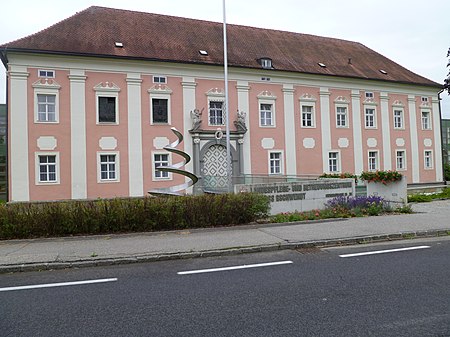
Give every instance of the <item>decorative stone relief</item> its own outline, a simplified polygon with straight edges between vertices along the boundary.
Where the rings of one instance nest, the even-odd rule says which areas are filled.
[[[424,146],[429,147],[433,146],[432,145],[432,140],[429,138],[425,138],[424,141]]]
[[[171,94],[172,92],[172,91],[167,85],[163,84],[156,84],[146,91],[149,93],[155,94]]]
[[[400,107],[404,107],[404,106],[403,102],[399,100],[395,100],[392,105],[395,106]]]
[[[115,83],[106,81],[108,82],[102,82],[93,87],[95,91],[101,91],[106,92],[104,91],[111,92],[119,92],[120,90],[120,89]]]
[[[169,139],[166,137],[155,137],[153,140],[153,145],[157,150],[161,150],[162,149],[167,145],[169,144]]]
[[[311,101],[309,102],[317,101],[317,99],[312,95],[308,93],[305,93],[301,96],[300,96],[299,100],[304,101]]]
[[[348,138],[339,138],[338,141],[338,146],[341,148],[347,148],[349,146],[349,142]]]
[[[367,146],[371,148],[373,148],[377,146],[377,140],[374,138],[368,138],[367,141]]]
[[[342,96],[338,96],[335,100],[334,102],[337,103],[341,103],[348,104],[349,102],[349,101],[346,97]]]
[[[402,147],[405,145],[405,140],[402,138],[397,138],[396,141],[396,145]]]
[[[278,98],[269,91],[265,90],[266,91],[263,91],[256,96],[260,99],[274,99]]]
[[[275,145],[275,142],[273,138],[263,138],[261,141],[261,146],[265,149],[273,149]]]
[[[303,140],[303,144],[304,148],[311,149],[315,147],[315,139],[313,138],[304,138]]]
[[[33,88],[52,89],[60,89],[61,86],[53,79],[49,78],[43,78],[39,79],[35,82],[32,85]]]
[[[114,137],[101,137],[99,141],[99,147],[103,150],[115,150],[117,147],[117,139]]]
[[[57,140],[55,137],[51,136],[42,136],[37,139],[37,147],[41,150],[54,150],[57,146]]]

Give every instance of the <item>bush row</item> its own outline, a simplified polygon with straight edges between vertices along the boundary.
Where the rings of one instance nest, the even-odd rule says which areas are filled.
[[[102,199],[87,201],[73,201],[34,203],[17,203],[0,205],[0,239],[64,236],[71,235],[150,231],[171,230],[245,224],[267,216],[269,209],[269,202],[267,196],[251,193],[208,195],[173,197],[158,197]]]

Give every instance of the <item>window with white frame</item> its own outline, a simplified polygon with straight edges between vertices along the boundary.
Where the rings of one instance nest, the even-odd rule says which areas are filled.
[[[339,157],[339,153],[337,152],[329,152],[328,155],[328,168],[329,172],[340,172],[340,166]]]
[[[378,151],[369,151],[368,154],[368,170],[370,171],[374,171],[378,170]]]
[[[154,153],[153,156],[153,165],[154,179],[157,180],[166,180],[170,178],[169,172],[165,171],[161,171],[156,168],[162,167],[166,167],[169,166],[169,154],[165,153]]]
[[[374,98],[374,93],[372,92],[365,92],[365,98],[369,98],[370,99]]]
[[[97,97],[98,101],[97,103],[98,109],[98,123],[102,123],[115,124],[117,123],[117,97],[105,96],[99,96]]]
[[[282,174],[283,170],[282,163],[282,153],[280,152],[270,152],[269,155],[269,174]]]
[[[56,115],[56,94],[44,94],[36,93],[37,101],[37,122],[57,122]]]
[[[425,151],[424,152],[424,165],[425,169],[432,169],[433,167],[433,158],[432,151],[428,150],[427,150]]]
[[[365,108],[365,127],[368,128],[376,128],[376,112],[374,108]]]
[[[260,105],[260,126],[273,126],[273,106],[272,104],[262,103]]]
[[[210,101],[209,104],[209,125],[224,125],[225,120],[224,122],[223,108],[224,102],[222,101]]]
[[[336,126],[339,127],[348,127],[347,107],[341,106],[337,106],[336,109]]]
[[[53,153],[51,154],[43,153],[39,154],[39,152],[36,157],[37,159],[37,177],[36,181],[38,184],[47,183],[57,183],[58,181],[59,170],[58,169],[58,155]]]
[[[165,124],[169,123],[168,104],[168,99],[162,98],[152,98],[152,123],[157,124]]]
[[[40,70],[42,69],[38,70],[38,77],[43,78],[54,78],[55,76],[55,71],[53,70]]]
[[[114,153],[98,153],[99,167],[99,181],[103,182],[114,181],[118,181],[119,177],[118,166],[118,154]]]
[[[431,128],[431,124],[430,111],[426,110],[424,110],[421,112],[421,116],[422,128],[424,130],[430,130]]]
[[[424,96],[422,96],[421,99],[422,102],[424,103],[428,102],[428,97]]]
[[[403,129],[404,127],[404,121],[403,110],[401,109],[394,109],[394,128],[397,129]]]
[[[164,76],[153,76],[153,83],[163,84],[167,83],[167,78]]]
[[[396,169],[399,170],[405,170],[406,168],[406,154],[405,150],[397,150],[396,153]]]
[[[302,127],[313,127],[315,126],[314,115],[314,106],[310,105],[301,105],[301,113],[302,123]]]

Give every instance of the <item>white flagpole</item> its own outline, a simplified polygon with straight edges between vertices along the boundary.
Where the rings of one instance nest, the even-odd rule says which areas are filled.
[[[232,192],[231,191],[231,187],[232,183],[231,179],[232,173],[231,161],[230,144],[229,116],[228,95],[228,70],[227,49],[227,45],[226,22],[226,11],[225,0],[223,0],[223,37],[224,59],[224,65],[225,97],[225,105],[224,103],[226,126],[226,141],[227,163],[227,185],[228,193]]]

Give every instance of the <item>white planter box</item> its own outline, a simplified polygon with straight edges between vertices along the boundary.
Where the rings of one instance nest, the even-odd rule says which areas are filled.
[[[385,185],[379,182],[366,182],[367,190],[367,196],[377,196],[381,197],[386,201],[393,203],[406,204],[407,202],[407,186],[406,177],[403,176],[401,180],[396,182],[391,182]]]

